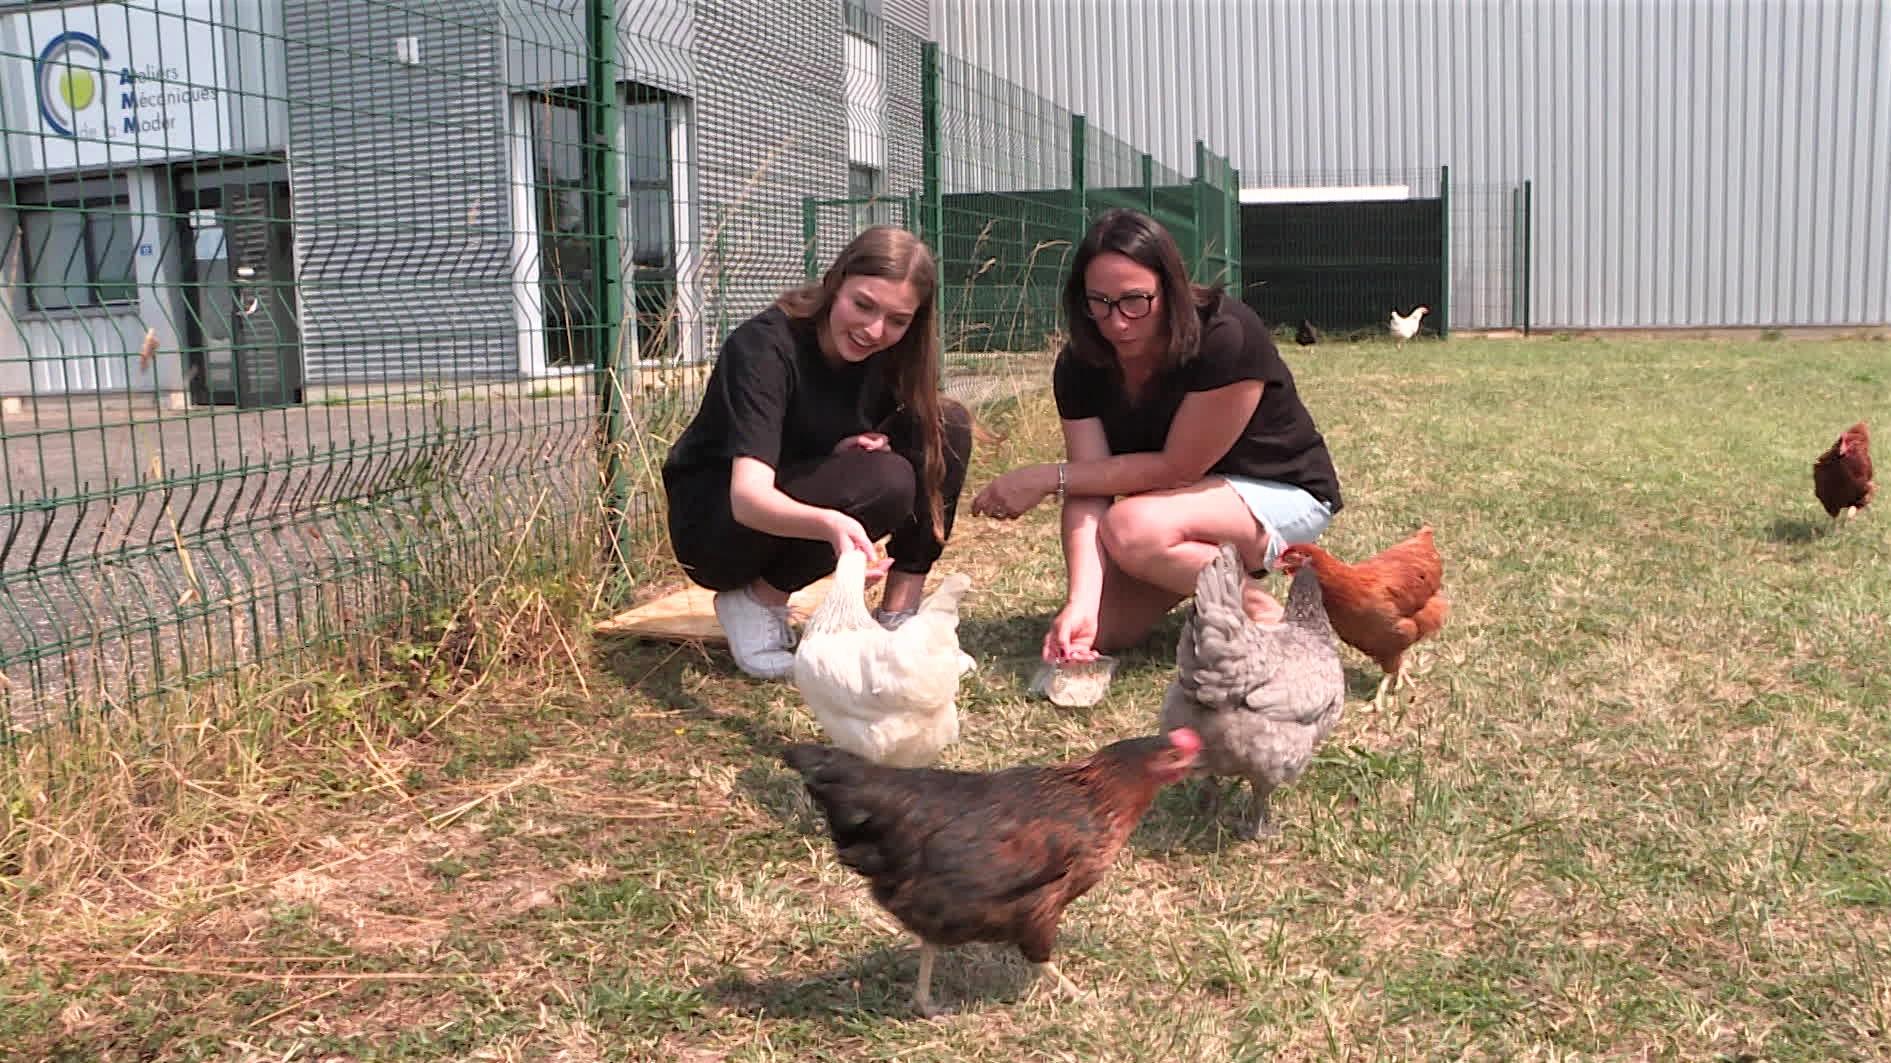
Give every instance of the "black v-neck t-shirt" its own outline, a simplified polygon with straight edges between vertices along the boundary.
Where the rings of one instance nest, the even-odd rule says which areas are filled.
[[[1262,397],[1242,434],[1208,472],[1285,483],[1303,489],[1337,513],[1342,505],[1337,474],[1325,441],[1297,392],[1292,374],[1278,352],[1270,332],[1251,308],[1224,294],[1215,304],[1199,310],[1204,320],[1198,356],[1181,366],[1153,377],[1139,401],[1130,401],[1115,368],[1096,367],[1078,361],[1068,347],[1059,355],[1052,376],[1058,414],[1065,420],[1101,419],[1112,455],[1162,451],[1183,399],[1190,393],[1217,389],[1246,379],[1263,381]]]
[[[860,433],[879,430],[898,407],[879,355],[860,363],[831,364],[820,349],[814,322],[793,320],[778,307],[770,307],[736,328],[724,342],[696,416],[674,443],[662,468],[666,484],[714,471],[726,480],[735,457],[752,457],[778,469],[830,454],[841,440]]]

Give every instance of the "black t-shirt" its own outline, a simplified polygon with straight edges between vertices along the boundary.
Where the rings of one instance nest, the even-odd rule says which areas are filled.
[[[1082,364],[1067,347],[1056,362],[1052,381],[1059,415],[1066,420],[1101,419],[1112,455],[1162,451],[1180,404],[1188,393],[1215,389],[1244,380],[1263,381],[1262,397],[1240,438],[1208,471],[1285,483],[1304,489],[1338,512],[1342,505],[1336,471],[1323,438],[1298,395],[1292,375],[1259,317],[1246,305],[1223,294],[1217,303],[1201,311],[1203,324],[1199,354],[1189,362],[1152,380],[1140,402],[1130,403],[1114,369]]]
[[[712,470],[727,476],[735,457],[753,457],[777,469],[831,453],[842,438],[879,429],[898,406],[877,355],[861,362],[831,366],[821,351],[813,322],[792,320],[778,307],[770,307],[736,328],[725,341],[707,383],[698,413],[670,449],[663,471],[666,482]]]

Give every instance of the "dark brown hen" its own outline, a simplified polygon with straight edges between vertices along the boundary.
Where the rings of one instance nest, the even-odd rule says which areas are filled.
[[[1836,520],[1842,515],[1849,517],[1868,505],[1875,492],[1867,426],[1862,420],[1846,430],[1814,463],[1813,472],[1815,495],[1826,512]]]
[[[1097,884],[1162,787],[1187,775],[1202,747],[1198,735],[1185,730],[1117,742],[1078,762],[1050,767],[1021,766],[990,774],[878,766],[833,746],[793,745],[782,755],[824,812],[841,862],[870,881],[873,898],[922,942],[914,1005],[921,1014],[931,1015],[930,978],[936,949],[976,941],[1014,944],[1044,977],[1066,990],[1075,988],[1050,961],[1063,908]]]

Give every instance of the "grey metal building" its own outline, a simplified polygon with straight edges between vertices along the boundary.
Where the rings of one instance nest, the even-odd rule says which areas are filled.
[[[586,31],[583,0],[141,0],[137,3],[0,3],[0,55],[6,63],[0,168],[15,196],[0,203],[9,312],[0,315],[0,403],[90,393],[155,393],[174,409],[193,403],[283,404],[362,384],[581,374],[590,357],[579,349],[590,283],[581,122]],[[917,52],[879,48],[885,31],[923,39],[931,18],[927,0],[617,0],[623,276],[639,320],[629,331],[643,358],[699,359],[728,320],[751,312],[804,273],[801,200],[916,186],[920,161],[918,90]],[[157,357],[138,357],[147,328],[156,332]],[[78,77],[51,95],[49,75]],[[265,346],[274,357],[237,358]]]
[[[936,8],[940,46],[1087,116],[1176,166],[1186,163],[1196,137],[1223,146],[1248,187],[1406,185],[1417,195],[1446,164],[1455,190],[1451,221],[1452,324],[1468,328],[1504,326],[1513,312],[1514,192],[1531,182],[1530,317],[1547,327],[1871,326],[1891,323],[1891,6],[1877,0],[1714,0],[1614,3],[1591,0],[1174,0],[962,0]]]

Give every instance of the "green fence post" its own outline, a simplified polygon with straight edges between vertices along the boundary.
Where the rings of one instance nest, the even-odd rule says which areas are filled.
[[[927,41],[922,44],[921,61],[922,144],[921,211],[915,223],[923,241],[929,244],[936,261],[943,265],[946,245],[943,220],[942,167],[942,125],[941,62],[937,42]],[[935,333],[943,350],[945,331],[944,305],[942,301],[934,316]],[[940,359],[941,386],[943,386],[944,360]]]
[[[1533,202],[1533,181],[1527,179],[1523,182],[1522,205],[1522,331],[1525,336],[1530,335],[1531,325],[1532,247]]]
[[[814,197],[804,197],[802,202],[803,224],[804,272],[806,279],[813,280],[819,276],[820,268],[818,253],[818,210]]]
[[[1239,171],[1230,164],[1227,168],[1229,180],[1226,209],[1227,217],[1229,275],[1232,290],[1238,300],[1242,295],[1242,262],[1243,250],[1241,226],[1240,185]]]
[[[1511,327],[1521,327],[1524,319],[1524,187],[1518,185],[1511,190]]]
[[[606,461],[611,530],[620,562],[631,555],[629,505],[634,486],[625,453],[630,412],[627,408],[628,374],[634,372],[621,339],[624,310],[618,218],[621,162],[618,151],[617,18],[615,0],[586,0],[587,98],[587,149],[595,244],[593,289],[597,317],[594,356],[600,394],[604,401]]]
[[[923,238],[931,244],[935,255],[944,254],[943,210],[941,182],[942,148],[941,131],[940,53],[936,42],[929,41],[922,44],[922,183],[923,213],[920,230]]]
[[[1452,228],[1451,221],[1449,165],[1443,165],[1440,174],[1440,209],[1442,230],[1439,305],[1436,310],[1440,338],[1448,338],[1450,331],[1450,320],[1449,311],[1451,280],[1450,257]]]
[[[1205,173],[1207,150],[1203,142],[1198,139],[1194,143],[1195,175],[1192,181],[1193,203],[1193,230],[1192,247],[1188,249],[1191,270],[1198,282],[1204,279],[1205,256],[1208,238],[1204,231],[1205,197]]]
[[[1146,152],[1141,155],[1141,176],[1144,204],[1143,211],[1153,217],[1156,210],[1156,200],[1154,180],[1154,165],[1152,156]]]
[[[1088,226],[1086,157],[1087,153],[1087,120],[1084,114],[1072,114],[1070,120],[1070,183],[1071,207],[1075,214],[1077,238],[1079,242]]]
[[[721,224],[714,226],[713,253],[715,265],[714,278],[714,328],[710,346],[718,347],[729,331],[727,282],[729,273],[727,262],[726,238]]]

